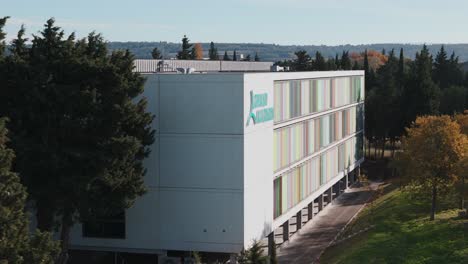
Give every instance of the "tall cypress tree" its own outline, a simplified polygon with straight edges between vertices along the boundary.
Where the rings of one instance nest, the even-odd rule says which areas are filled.
[[[338,53],[335,55],[335,60],[334,60],[336,65],[336,69],[339,70],[341,69],[341,61],[340,61]]]
[[[234,50],[233,55],[233,59],[231,60],[236,61],[237,61],[237,55],[236,50]]]
[[[192,57],[192,45],[186,35],[184,35],[184,36],[182,39],[182,49],[178,52],[177,57],[177,59],[184,60],[190,60]]]
[[[365,73],[366,79],[370,71],[369,66],[368,54],[367,49],[365,49],[364,54],[363,65],[363,69]]]
[[[260,58],[257,52],[255,54],[254,61],[259,62],[260,60]]]
[[[209,55],[209,59],[212,60],[219,60],[219,57],[217,49],[214,44],[214,42],[211,42],[210,44],[209,53],[208,51]]]
[[[223,57],[224,62],[225,61],[230,61],[231,60],[226,50]]]

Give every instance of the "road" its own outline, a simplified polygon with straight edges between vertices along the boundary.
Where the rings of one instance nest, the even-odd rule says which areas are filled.
[[[305,264],[316,263],[320,255],[328,246],[351,219],[365,204],[373,194],[367,187],[353,186],[327,206],[323,210],[291,237],[289,241],[280,246],[277,254],[279,263],[298,264]],[[372,189],[377,188],[378,184],[371,184]]]

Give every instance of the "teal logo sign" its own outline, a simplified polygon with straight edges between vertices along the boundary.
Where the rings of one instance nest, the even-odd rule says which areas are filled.
[[[253,91],[250,91],[250,110],[246,125],[248,126],[249,125],[251,120],[252,120],[254,124],[262,123],[265,122],[270,121],[274,119],[274,112],[273,107],[266,108],[266,107],[268,103],[268,95],[267,93],[259,94],[254,94]]]

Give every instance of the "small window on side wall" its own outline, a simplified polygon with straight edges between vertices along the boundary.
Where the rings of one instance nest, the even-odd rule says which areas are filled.
[[[125,221],[125,213],[124,212],[111,216],[105,217],[101,217],[92,221],[87,221],[83,222],[82,227],[82,233],[83,237],[100,238],[125,239],[126,230]]]

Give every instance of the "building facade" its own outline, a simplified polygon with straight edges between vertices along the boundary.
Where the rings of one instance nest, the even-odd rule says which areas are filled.
[[[185,74],[144,74],[147,79],[144,95],[147,99],[149,109],[155,116],[153,127],[157,132],[150,156],[145,162],[147,170],[145,181],[148,192],[123,214],[118,223],[120,232],[105,232],[107,223],[117,225],[115,220],[104,223],[92,232],[86,232],[86,225],[78,224],[72,228],[71,248],[80,249],[163,254],[171,250],[188,251],[237,253],[251,245],[252,241],[269,237],[272,244],[274,230],[283,227],[285,240],[289,237],[289,218],[298,217],[303,208],[313,208],[309,218],[313,217],[315,205],[322,209],[325,195],[332,199],[333,186],[343,183],[347,187],[348,176],[353,174],[363,160],[364,88],[364,73],[360,71],[339,71],[335,72],[233,73]]]

